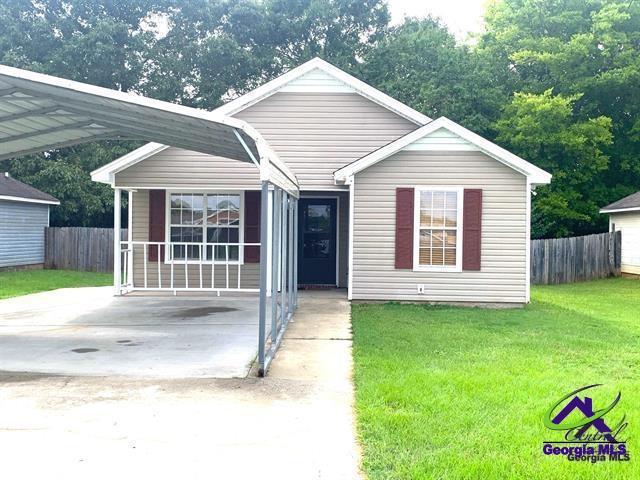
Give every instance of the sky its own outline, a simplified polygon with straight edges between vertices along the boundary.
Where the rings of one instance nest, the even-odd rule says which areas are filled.
[[[431,14],[442,18],[449,28],[456,36],[460,40],[465,40],[469,32],[479,32],[482,28],[482,15],[484,11],[484,6],[487,0],[387,0],[392,17],[392,24],[399,24],[405,16],[422,17]]]

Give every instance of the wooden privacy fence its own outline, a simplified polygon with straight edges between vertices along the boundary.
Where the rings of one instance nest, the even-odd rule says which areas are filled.
[[[554,284],[575,282],[620,275],[621,263],[621,231],[616,232],[557,239],[533,240],[531,244],[531,283],[536,284]],[[45,268],[103,272],[113,272],[113,228],[63,227],[47,227],[45,231]],[[127,230],[122,228],[120,240],[127,240]]]
[[[531,244],[531,284],[552,284],[569,283],[613,276],[619,276],[621,272],[621,231],[576,237],[555,239],[533,240]]]
[[[45,268],[101,272],[112,272],[114,261],[114,241],[112,228],[64,227],[46,227],[45,232]],[[127,229],[121,229],[121,240],[127,240]]]

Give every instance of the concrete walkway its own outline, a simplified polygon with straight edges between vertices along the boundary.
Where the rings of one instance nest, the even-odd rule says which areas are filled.
[[[0,449],[3,453],[3,469],[13,479],[51,478],[80,479],[146,478],[221,479],[353,479],[358,477],[358,452],[353,429],[349,307],[345,294],[337,292],[303,292],[300,297],[299,310],[265,379],[150,379],[127,377],[97,377],[0,374]]]

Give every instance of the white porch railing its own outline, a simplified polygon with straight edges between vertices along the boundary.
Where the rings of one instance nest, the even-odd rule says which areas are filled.
[[[245,247],[259,247],[261,243],[211,243],[175,242],[121,241],[120,246],[120,255],[122,270],[120,285],[120,294],[138,290],[147,291],[209,291],[219,293],[225,291],[260,292],[259,263],[244,264],[243,257]]]

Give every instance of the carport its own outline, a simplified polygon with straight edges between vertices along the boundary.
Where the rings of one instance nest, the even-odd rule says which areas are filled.
[[[205,111],[5,66],[0,66],[0,159],[13,158],[99,140],[134,139],[155,142],[253,164],[260,170],[262,205],[272,208],[261,208],[260,251],[260,286],[258,298],[258,372],[264,375],[282,338],[285,329],[297,306],[297,283],[295,266],[297,262],[297,201],[299,194],[297,179],[258,132],[246,122]],[[115,240],[114,284],[118,295],[126,262],[122,262],[119,239]],[[114,229],[119,232],[121,190],[114,188]],[[270,310],[267,304],[270,295]],[[267,279],[270,270],[272,278]]]

